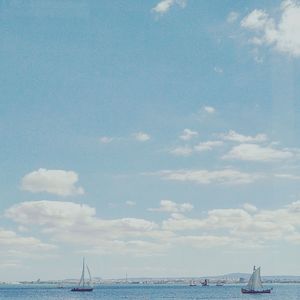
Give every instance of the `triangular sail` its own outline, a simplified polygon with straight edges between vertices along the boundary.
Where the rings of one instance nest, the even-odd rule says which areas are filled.
[[[86,265],[88,271],[89,277],[88,285],[91,286],[93,286],[92,281],[92,279],[90,271],[88,265]]]
[[[85,262],[83,257],[83,265],[81,277],[79,282],[78,286],[80,286],[84,287],[85,285],[85,278],[84,280],[85,274]]]
[[[88,267],[85,263],[85,258],[83,258],[83,262],[82,269],[81,277],[77,287],[74,288],[70,291],[79,292],[88,292],[93,291],[93,288],[91,275],[90,271]],[[88,273],[89,279],[90,280],[86,280],[85,277],[85,268],[86,268]]]
[[[252,291],[256,291],[263,290],[263,288],[260,275],[260,268],[256,268],[258,269],[254,270],[253,274],[252,274],[246,287],[246,289]]]

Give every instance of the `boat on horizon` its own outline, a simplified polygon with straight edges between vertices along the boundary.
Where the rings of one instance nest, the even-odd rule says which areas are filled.
[[[209,286],[208,281],[208,279],[205,279],[204,282],[201,283],[202,286]]]
[[[189,284],[189,286],[196,286],[196,282],[193,280],[191,280]]]
[[[262,283],[260,273],[260,267],[256,268],[255,265],[253,269],[253,274],[252,274],[246,287],[241,289],[241,292],[244,294],[262,294],[271,293],[271,290],[273,289],[264,289]]]
[[[85,264],[85,260],[83,257],[83,265],[81,277],[77,287],[71,289],[72,292],[89,292],[93,291],[92,279],[90,271],[88,265]],[[89,280],[87,281],[85,281],[85,268],[87,269],[89,277]]]

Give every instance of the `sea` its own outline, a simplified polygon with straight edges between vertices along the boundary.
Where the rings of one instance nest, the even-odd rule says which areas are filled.
[[[0,299],[10,300],[15,299],[30,300],[34,299],[41,300],[70,300],[87,299],[91,300],[98,299],[109,300],[121,299],[144,300],[177,299],[201,300],[208,299],[256,299],[263,300],[268,299],[289,300],[300,299],[300,284],[275,284],[267,287],[273,287],[272,294],[249,295],[241,294],[240,290],[242,286],[238,285],[210,286],[204,287],[200,286],[170,285],[123,285],[104,285],[96,286],[93,292],[88,292],[82,293],[69,291],[71,287],[57,288],[57,286],[40,284],[41,285],[0,285]]]

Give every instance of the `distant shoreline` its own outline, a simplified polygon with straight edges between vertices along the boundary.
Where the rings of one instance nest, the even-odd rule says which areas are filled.
[[[192,281],[197,285],[201,285],[204,279],[208,279],[210,285],[214,285],[221,282],[225,285],[242,285],[246,283],[249,278],[250,274],[244,274],[244,277],[217,276],[197,277],[173,278],[139,278],[117,279],[110,279],[94,278],[93,282],[95,286],[96,285],[188,285]],[[50,280],[28,281],[24,280],[18,281],[4,281],[0,282],[0,285],[23,285],[42,286],[40,285],[61,286],[66,287],[74,285],[78,283],[78,280],[74,279],[64,279],[62,280]],[[263,283],[268,284],[300,284],[300,276],[266,276],[262,277]]]

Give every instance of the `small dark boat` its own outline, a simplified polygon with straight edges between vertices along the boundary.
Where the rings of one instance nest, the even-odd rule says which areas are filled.
[[[209,286],[208,281],[208,279],[205,279],[204,282],[201,283],[202,286]]]
[[[78,288],[80,287],[71,289],[72,292],[89,292],[93,291],[93,288]]]
[[[60,289],[64,289],[64,286],[63,285],[59,285],[55,288]]]
[[[261,290],[260,291],[250,290],[244,289],[242,288],[241,290],[243,294],[264,294],[271,293],[271,289]]]
[[[270,294],[272,289],[264,289],[262,285],[260,273],[260,267],[256,269],[254,265],[253,273],[251,276],[247,285],[246,288],[242,288],[241,291],[244,294]]]
[[[85,263],[84,257],[83,259],[83,263],[82,274],[79,282],[77,287],[72,288],[71,291],[74,292],[89,292],[93,291],[92,280],[89,268],[88,267]],[[89,279],[86,283],[85,278],[85,268],[86,267],[89,275]]]

